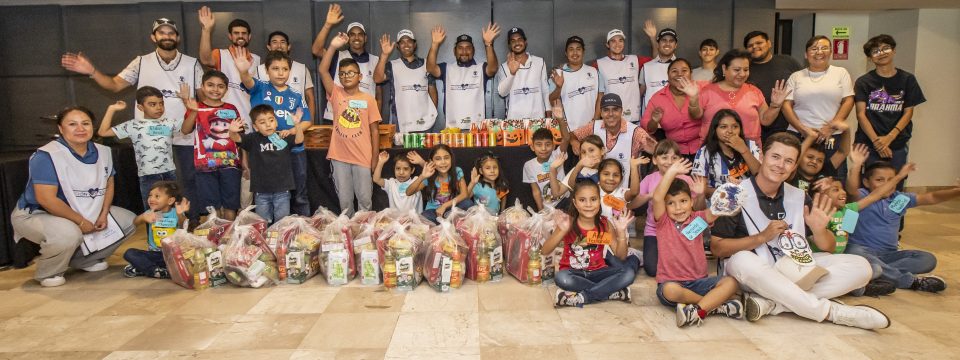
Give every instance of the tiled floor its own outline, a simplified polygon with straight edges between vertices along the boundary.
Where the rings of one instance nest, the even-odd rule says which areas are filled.
[[[960,200],[941,205],[910,210],[904,235],[905,247],[935,251],[940,261],[937,273],[947,278],[948,290],[938,295],[905,291],[883,298],[844,298],[847,303],[867,303],[885,311],[893,321],[891,328],[874,332],[804,320],[792,315],[767,317],[756,323],[711,317],[699,328],[677,329],[672,311],[656,303],[652,278],[641,275],[633,286],[634,304],[615,302],[554,310],[551,301],[552,287],[528,287],[508,278],[500,283],[470,284],[443,295],[425,286],[406,293],[356,285],[329,288],[320,277],[301,285],[286,285],[262,289],[217,288],[201,292],[185,290],[168,281],[122,278],[122,250],[110,259],[111,269],[98,273],[70,272],[65,287],[44,289],[31,279],[33,268],[0,272],[0,359],[149,359],[186,358],[219,359],[436,358],[541,359],[666,358],[739,359],[839,358],[937,359],[958,357],[957,333],[960,323]],[[144,239],[140,235],[126,245],[142,246]]]

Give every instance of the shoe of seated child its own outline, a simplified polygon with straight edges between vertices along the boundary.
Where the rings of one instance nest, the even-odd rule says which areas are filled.
[[[887,280],[879,278],[870,281],[864,288],[863,296],[877,297],[891,294],[896,291],[896,284]]]
[[[555,297],[555,307],[569,306],[574,307],[582,307],[585,301],[582,294],[575,292],[565,291],[559,288]]]
[[[681,328],[687,326],[693,326],[691,325],[701,326],[703,319],[701,315],[703,312],[701,308],[696,304],[686,304],[678,303],[676,306],[676,321],[677,327]]]
[[[711,312],[711,314],[718,314],[723,315],[730,318],[737,319],[742,319],[744,316],[744,307],[742,302],[738,299],[732,299],[725,302]]]
[[[746,293],[744,295],[743,303],[745,310],[745,317],[750,322],[758,321],[761,317],[770,313],[777,304],[772,301],[764,298],[756,294]]]
[[[630,303],[632,299],[631,295],[631,291],[629,287],[624,288],[619,290],[609,295],[608,300],[619,300],[625,302]]]
[[[125,277],[129,278],[133,278],[141,276],[146,276],[146,274],[139,271],[132,265],[128,264],[123,268],[122,272]]]

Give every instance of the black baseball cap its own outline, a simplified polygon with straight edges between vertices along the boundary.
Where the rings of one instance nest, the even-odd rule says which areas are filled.
[[[665,28],[661,30],[660,30],[656,38],[658,42],[662,37],[667,36],[671,36],[676,40],[678,39],[677,32],[673,29],[669,28]]]
[[[601,104],[600,102],[601,108],[610,106],[614,106],[622,108],[622,101],[619,95],[612,93],[606,93],[601,99]]]
[[[578,43],[583,47],[585,48],[585,44],[582,38],[578,36],[575,35],[570,37],[566,40],[565,48],[569,46],[570,44],[574,43]]]
[[[460,34],[456,39],[455,45],[460,43],[461,42],[467,42],[473,45],[472,41],[472,37],[466,34]]]
[[[513,27],[508,31],[507,36],[508,40],[512,35],[517,34],[519,34],[524,40],[528,40],[527,39],[524,32],[522,28],[517,27]]]

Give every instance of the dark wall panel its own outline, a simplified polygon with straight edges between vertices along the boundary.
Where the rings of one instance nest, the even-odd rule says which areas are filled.
[[[733,20],[733,31],[732,35],[733,47],[742,48],[743,38],[749,31],[760,30],[766,32],[772,37],[775,33],[775,0],[736,0],[734,3]]]
[[[662,0],[656,1],[632,0],[631,5],[631,30],[629,42],[631,46],[632,53],[652,57],[656,54],[652,50],[652,43],[643,30],[645,20],[652,20],[658,29],[669,28],[677,29],[677,0]]]
[[[698,63],[698,50],[699,44],[703,39],[712,38],[716,40],[722,49],[730,49],[732,38],[730,32],[732,25],[732,0],[715,0],[707,2],[696,0],[678,0],[677,29],[679,38],[677,52],[678,56],[693,59],[693,63]]]
[[[312,29],[312,8],[309,0],[275,0],[264,4],[262,8],[263,14],[262,36],[256,40],[256,51],[261,54],[266,54],[267,36],[274,31],[282,31],[290,37],[291,53],[293,60],[303,63],[312,70],[316,68],[310,48],[315,34]]]
[[[607,50],[605,45],[606,35],[611,29],[616,28],[628,33],[629,25],[629,20],[628,4],[621,0],[599,0],[595,1],[555,0],[554,22],[555,26],[554,43],[554,56],[558,59],[564,59],[563,46],[568,36],[577,35],[582,37],[586,43],[584,60],[591,63],[597,57],[605,56]],[[629,44],[631,40],[627,39],[627,53],[634,53],[637,49],[630,49]]]
[[[59,55],[63,47],[61,15],[61,6],[26,6],[24,7],[7,7],[0,11],[0,65],[0,76],[17,76],[60,75],[64,73],[60,65],[60,59]],[[31,56],[27,54],[46,54],[46,56]],[[23,61],[28,57],[30,61]]]
[[[0,86],[0,109],[10,109],[4,115],[4,130],[0,136],[0,142],[6,150],[25,150],[34,149],[50,140],[48,135],[57,133],[56,122],[39,119],[43,117],[52,115],[71,103],[66,77],[44,77],[33,77],[5,78]]]
[[[523,29],[528,40],[527,52],[543,58],[546,66],[551,69],[555,64],[552,40],[554,31],[553,20],[553,2],[548,0],[532,1],[502,0],[493,2],[493,18],[501,27],[501,33],[495,45],[495,49],[500,63],[504,63],[509,53],[509,40],[506,33],[514,26]],[[494,112],[494,117],[499,118],[505,117],[506,112],[505,105],[505,99],[501,98],[496,91],[497,81],[492,81]]]
[[[66,51],[83,51],[100,71],[107,74],[116,74],[126,67],[133,57],[140,55],[143,43],[149,43],[149,28],[145,31],[141,31],[139,16],[129,16],[138,13],[138,5],[123,5],[71,6],[63,7],[64,15],[64,27]]]

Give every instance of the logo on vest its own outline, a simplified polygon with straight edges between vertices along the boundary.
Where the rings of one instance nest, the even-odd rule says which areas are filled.
[[[93,199],[99,197],[104,196],[105,192],[105,188],[99,188],[101,189],[94,188],[86,190],[73,190],[74,196],[78,198],[88,198]]]
[[[419,84],[415,84],[413,85],[407,85],[401,86],[401,90],[404,91],[411,91],[418,92],[427,91],[427,86],[426,86]]]

